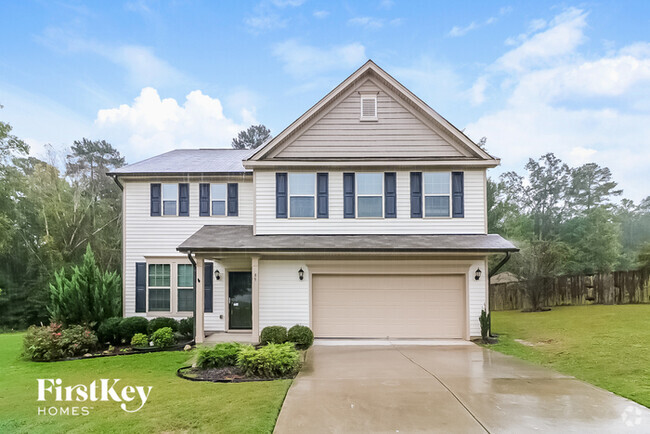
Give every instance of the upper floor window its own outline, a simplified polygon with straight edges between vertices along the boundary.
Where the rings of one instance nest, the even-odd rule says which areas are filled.
[[[177,215],[178,186],[178,184],[162,184],[162,193],[163,211],[163,215]]]
[[[378,119],[377,112],[377,94],[361,94],[360,101],[360,121],[375,121]]]
[[[357,173],[357,217],[383,217],[383,173]]]
[[[212,215],[221,216],[226,216],[227,184],[210,184],[211,196],[211,211]]]
[[[171,287],[170,264],[150,264],[149,267],[148,277],[149,311],[170,311],[170,291]]]
[[[431,172],[427,173],[423,173],[424,195],[424,217],[450,217],[451,177],[451,172]]]
[[[290,217],[315,217],[316,173],[290,173],[288,177],[289,179],[289,205]]]

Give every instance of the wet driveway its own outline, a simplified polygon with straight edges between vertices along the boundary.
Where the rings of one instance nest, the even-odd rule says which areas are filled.
[[[472,433],[583,432],[623,433],[650,432],[650,410],[611,393],[565,375],[468,343],[455,346],[314,346],[310,351],[305,365],[288,392],[276,426],[276,433],[351,432],[447,432]]]

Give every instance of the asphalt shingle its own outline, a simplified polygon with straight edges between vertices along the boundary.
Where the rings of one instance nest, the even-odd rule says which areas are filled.
[[[178,149],[135,163],[122,167],[111,172],[111,174],[120,175],[176,174],[199,173],[243,173],[252,171],[243,167],[242,160],[246,159],[255,150],[215,149]]]

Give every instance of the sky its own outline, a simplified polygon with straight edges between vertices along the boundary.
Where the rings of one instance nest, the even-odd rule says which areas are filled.
[[[639,202],[650,193],[650,1],[549,2],[545,1],[321,1],[309,0],[213,1],[18,1],[0,0],[0,120],[11,123],[15,134],[29,143],[35,156],[44,157],[49,146],[60,153],[81,137],[109,140],[131,163],[175,148],[228,147],[234,135],[251,124],[264,123],[276,135],[370,58],[475,141],[487,137],[486,150],[501,159],[501,167],[489,171],[492,178],[509,169],[522,173],[527,160],[551,151],[572,166],[593,162],[609,167],[627,197]]]

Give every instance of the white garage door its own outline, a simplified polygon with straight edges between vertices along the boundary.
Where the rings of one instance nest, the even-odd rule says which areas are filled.
[[[465,338],[465,275],[405,275],[315,274],[312,280],[312,323],[315,337],[368,338]]]

